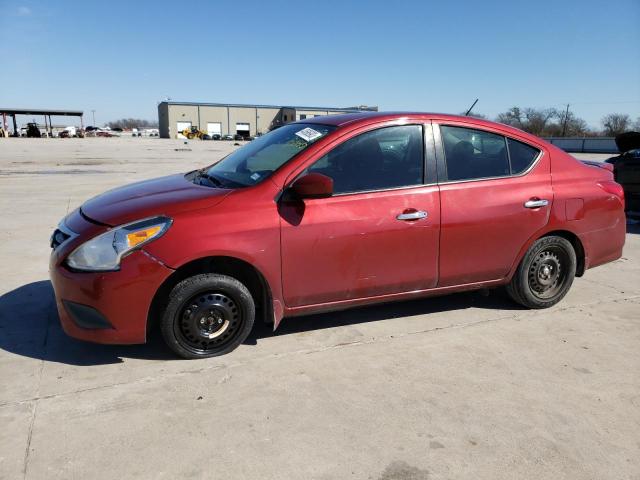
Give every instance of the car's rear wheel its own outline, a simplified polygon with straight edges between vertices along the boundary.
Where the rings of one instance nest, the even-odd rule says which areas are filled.
[[[229,276],[216,274],[199,274],[186,279],[176,285],[170,293],[168,303],[161,320],[161,329],[164,340],[173,351],[184,358],[204,358],[222,355],[231,352],[245,340],[253,326],[255,314],[255,304],[249,291],[241,282]]]
[[[564,238],[556,236],[548,236],[538,240],[529,248],[507,288],[507,291],[513,300],[525,307],[539,309],[551,307],[557,303],[567,294],[574,280],[577,264],[575,251],[571,243]]]

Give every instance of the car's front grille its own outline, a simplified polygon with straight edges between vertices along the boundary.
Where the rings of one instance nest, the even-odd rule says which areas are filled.
[[[57,247],[71,237],[70,236],[70,235],[64,232],[58,228],[54,232],[51,237],[50,244],[51,248],[53,249],[57,248]]]

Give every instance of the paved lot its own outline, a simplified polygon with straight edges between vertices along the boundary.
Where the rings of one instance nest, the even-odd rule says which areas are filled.
[[[232,143],[123,138],[119,139],[0,139],[0,261],[0,479],[140,478],[379,479],[640,479],[640,228],[630,225],[623,259],[587,272],[561,304],[548,311],[523,311],[497,291],[487,297],[471,293],[284,321],[276,336],[261,326],[242,347],[226,357],[196,361],[175,360],[158,339],[145,346],[116,347],[86,344],[67,338],[60,330],[47,277],[48,237],[60,218],[88,197],[123,183],[207,165],[233,148]]]

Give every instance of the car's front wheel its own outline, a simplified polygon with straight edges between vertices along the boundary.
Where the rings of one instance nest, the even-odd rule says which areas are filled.
[[[577,264],[575,251],[571,243],[564,238],[556,236],[548,236],[537,240],[529,249],[525,255],[511,281],[507,286],[507,291],[512,299],[525,307],[537,309],[547,308],[556,304],[567,294],[574,280]]]
[[[229,353],[244,341],[252,329],[255,315],[255,304],[249,291],[241,282],[229,276],[216,274],[200,274],[188,278],[177,284],[170,293],[168,303],[161,320],[161,329],[164,340],[173,351],[182,357],[191,359],[212,357]]]

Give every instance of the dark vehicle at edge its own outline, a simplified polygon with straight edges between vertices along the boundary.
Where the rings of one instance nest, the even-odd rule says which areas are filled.
[[[616,144],[621,154],[615,157],[609,158],[606,162],[612,164],[614,168],[614,177],[616,182],[623,186],[625,197],[625,211],[630,212],[640,212],[640,132],[627,132],[616,136]]]

